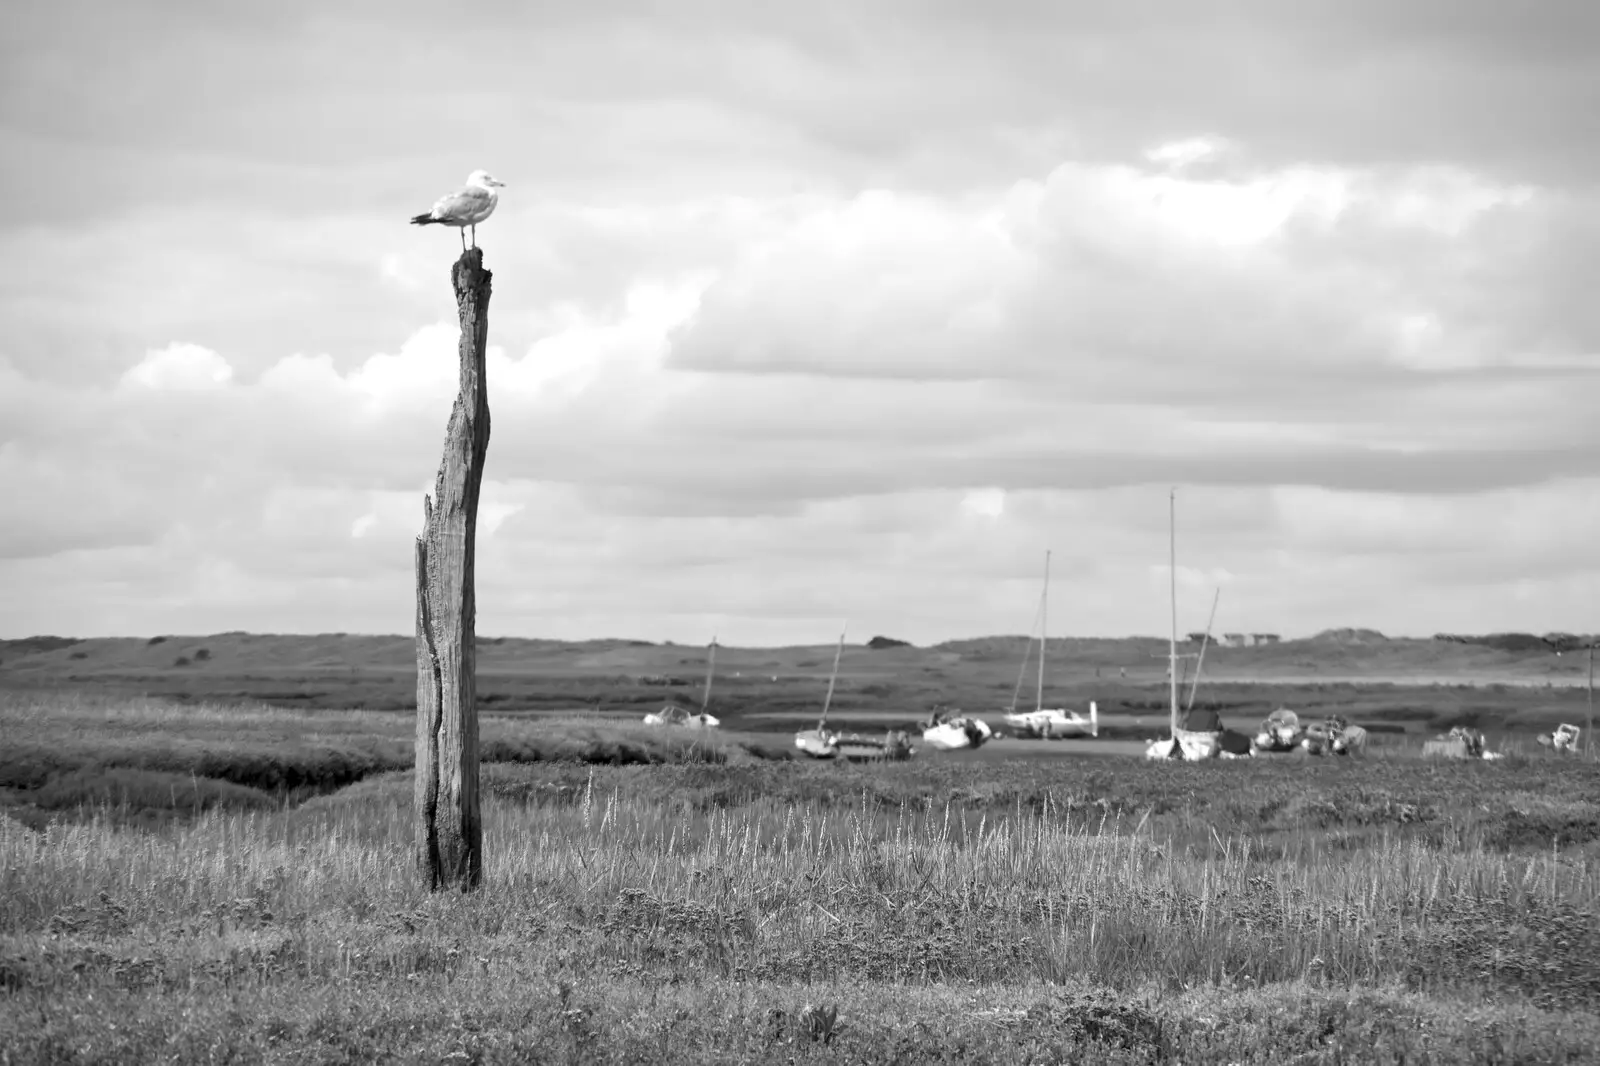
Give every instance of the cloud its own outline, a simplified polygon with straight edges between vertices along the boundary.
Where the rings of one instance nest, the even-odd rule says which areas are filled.
[[[966,514],[975,518],[986,519],[997,519],[1003,516],[1005,508],[1005,493],[1003,489],[990,488],[970,491],[963,495],[960,504],[961,510]]]
[[[217,353],[192,344],[175,343],[163,349],[148,353],[143,360],[124,373],[121,384],[127,387],[154,390],[171,390],[194,391],[214,389],[226,383],[234,375],[231,366]]]
[[[479,526],[481,630],[759,641],[825,639],[842,620],[917,640],[1026,627],[1046,548],[1061,592],[1051,623],[1079,633],[1165,630],[1166,487],[1178,484],[1183,617],[1201,626],[1211,586],[1227,585],[1219,625],[1293,632],[1344,622],[1394,629],[1590,628],[1600,429],[1590,408],[1600,370],[1600,315],[1592,298],[1600,235],[1595,148],[1574,138],[1600,80],[1579,44],[1598,27],[1592,5],[1549,5],[1535,15],[1486,4],[1248,3],[1217,14],[1175,4],[1161,14],[1040,4],[814,5],[803,12],[697,0],[663,19],[650,7],[485,6],[472,39],[414,36],[419,7],[203,7],[161,20],[135,6],[85,23],[65,8],[26,4],[0,54],[0,145],[10,157],[48,161],[50,207],[0,221],[0,493],[30,503],[0,529],[1,629],[20,632],[267,628],[409,631],[411,551],[457,381],[452,235],[418,231],[404,220],[480,164],[512,183],[481,237],[494,278],[488,370],[493,426]],[[39,168],[0,174],[7,202],[40,204]]]
[[[1387,173],[1293,168],[1240,181],[1187,177],[1119,165],[1060,164],[1042,181],[1023,179],[1002,192],[950,201],[871,190],[833,208],[820,208],[780,243],[755,245],[705,293],[699,313],[675,341],[673,361],[684,368],[913,378],[1046,379],[1111,400],[1130,379],[1148,396],[1148,367],[1161,363],[1173,388],[1234,391],[1245,374],[1258,389],[1266,378],[1297,385],[1308,375],[1397,379],[1403,371],[1508,358],[1516,349],[1481,352],[1474,336],[1446,336],[1433,310],[1443,294],[1470,306],[1504,305],[1500,212],[1528,207],[1536,197],[1526,187],[1492,187],[1452,171]],[[1542,203],[1526,213],[1532,227],[1548,225]],[[1482,278],[1455,285],[1467,265],[1482,269]],[[1304,344],[1306,331],[1318,330],[1318,344]]]

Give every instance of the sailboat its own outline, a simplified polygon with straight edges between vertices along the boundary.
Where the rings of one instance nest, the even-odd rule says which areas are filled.
[[[1045,709],[1042,705],[1045,653],[1047,637],[1047,618],[1050,564],[1051,553],[1046,551],[1044,589],[1041,599],[1039,616],[1040,626],[1040,651],[1035,710],[1018,713],[1016,707],[1022,677],[1014,693],[1009,711],[1003,716],[1006,723],[1018,736],[1045,739],[1072,736],[1098,736],[1098,716],[1096,703],[1091,701],[1088,715],[1062,709]],[[1027,657],[1025,652],[1023,663],[1025,669]]]
[[[934,712],[922,725],[923,742],[930,747],[947,751],[979,747],[992,737],[992,730],[983,720],[963,714],[957,708]]]
[[[708,729],[720,727],[720,719],[708,712],[708,706],[712,683],[714,677],[715,651],[717,647],[717,637],[714,633],[709,649],[707,674],[703,692],[701,709],[697,714],[677,703],[669,702],[657,711],[644,715],[644,724],[656,726],[676,726],[697,729]]]
[[[1145,757],[1153,759],[1169,758],[1186,760],[1210,758],[1219,754],[1223,732],[1222,723],[1215,711],[1207,710],[1196,712],[1191,708],[1184,713],[1180,723],[1177,633],[1175,526],[1175,488],[1169,494],[1169,567],[1171,610],[1171,631],[1169,643],[1170,721],[1170,739],[1152,742],[1147,748]]]
[[[881,738],[865,737],[855,733],[845,734],[827,730],[827,716],[836,685],[847,626],[841,632],[821,716],[815,729],[797,731],[795,738],[796,747],[802,754],[815,759],[842,759],[849,761],[903,760],[913,754],[914,750],[904,732],[891,730]]]

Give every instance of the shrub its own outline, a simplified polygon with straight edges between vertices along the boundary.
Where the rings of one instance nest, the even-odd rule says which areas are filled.
[[[10,640],[0,640],[0,645],[11,650],[16,650],[25,655],[49,652],[81,643],[82,639],[43,635]]]

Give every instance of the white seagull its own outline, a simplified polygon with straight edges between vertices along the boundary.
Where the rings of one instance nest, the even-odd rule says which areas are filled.
[[[494,178],[487,171],[480,169],[472,172],[461,189],[441,197],[435,204],[429,213],[420,214],[410,219],[413,225],[439,224],[456,227],[462,231],[462,250],[466,250],[466,228],[472,228],[472,246],[476,247],[475,226],[490,216],[496,208],[498,200],[498,189],[506,184]]]

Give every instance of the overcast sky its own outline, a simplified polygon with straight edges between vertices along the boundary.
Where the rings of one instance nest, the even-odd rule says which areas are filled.
[[[0,635],[412,631],[412,550],[455,390],[454,230],[405,223],[480,166],[508,183],[479,240],[494,276],[489,383],[493,423],[478,535],[478,628],[482,634],[822,644],[840,631],[924,641],[1029,629],[1052,549],[1051,635],[1166,632],[1168,487],[1178,486],[1180,629],[1200,629],[1219,585],[1218,629],[1302,634],[1352,624],[1397,633],[1600,629],[1600,31],[1593,0],[1514,5],[1498,0],[1139,2],[880,0],[477,3],[454,14],[416,3],[24,2],[0,43],[0,495]]]

